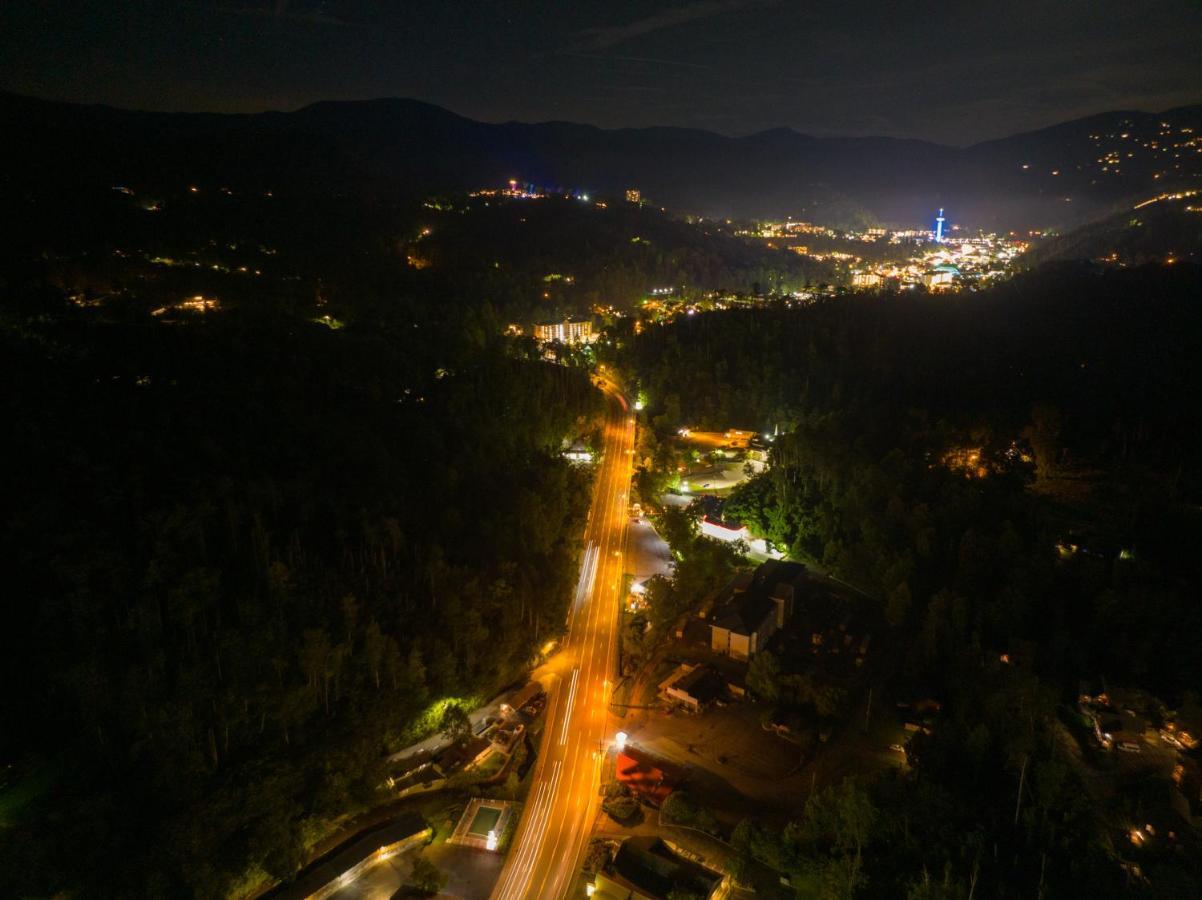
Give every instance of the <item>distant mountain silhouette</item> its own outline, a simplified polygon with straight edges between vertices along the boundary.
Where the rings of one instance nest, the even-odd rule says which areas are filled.
[[[1080,223],[1165,185],[1202,181],[1202,142],[1187,144],[1202,133],[1202,105],[1159,113],[1111,112],[963,149],[890,137],[816,138],[783,127],[739,138],[682,128],[604,129],[565,122],[491,124],[473,121],[436,106],[407,99],[317,103],[294,112],[239,115],[150,113],[44,101],[0,92],[0,127],[8,137],[0,149],[0,184],[7,194],[101,184],[128,184],[153,191],[190,183],[260,189],[421,196],[439,192],[499,185],[508,179],[614,196],[631,186],[655,203],[710,216],[792,216],[833,224],[917,225],[930,219],[938,206],[946,207],[951,220],[973,227],[1033,228]],[[1116,152],[1118,165],[1103,163]]]

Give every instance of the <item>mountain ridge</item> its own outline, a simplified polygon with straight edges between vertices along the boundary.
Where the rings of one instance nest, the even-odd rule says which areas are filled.
[[[919,225],[941,206],[965,226],[997,229],[1067,227],[1097,217],[1124,200],[1165,184],[1202,181],[1202,146],[1195,154],[1186,137],[1202,131],[1202,104],[1155,113],[1111,111],[961,148],[911,138],[877,137],[817,137],[783,126],[736,138],[705,130],[667,126],[607,129],[568,121],[487,123],[414,98],[318,101],[296,110],[247,113],[172,113],[46,100],[0,91],[0,126],[25,138],[0,151],[7,190],[27,190],[63,182],[90,183],[105,179],[177,183],[180,178],[275,182],[285,189],[418,194],[485,187],[513,178],[549,187],[582,189],[611,197],[635,187],[656,203],[709,216],[793,216],[837,225],[858,224]],[[1171,139],[1176,158],[1166,158],[1161,142]],[[82,139],[86,153],[66,149]],[[1120,141],[1116,132],[1125,121],[1129,130]],[[1118,153],[1123,165],[1103,166]]]

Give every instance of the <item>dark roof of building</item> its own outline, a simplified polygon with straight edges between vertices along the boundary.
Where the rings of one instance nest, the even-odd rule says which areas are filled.
[[[759,627],[769,613],[775,609],[775,598],[784,587],[794,587],[805,573],[805,567],[799,563],[770,560],[757,567],[749,582],[745,577],[736,577],[721,592],[714,605],[713,621],[717,625],[739,634],[749,634]]]
[[[774,610],[775,602],[766,594],[747,592],[732,595],[731,599],[715,617],[715,624],[737,634],[749,635],[761,625],[766,617]]]
[[[674,687],[686,693],[697,701],[699,705],[705,706],[726,693],[726,681],[714,670],[706,666],[697,666],[677,682]]]
[[[686,890],[706,896],[710,894],[720,879],[717,875],[686,859],[677,855],[659,838],[648,836],[635,836],[624,841],[614,859],[611,869],[618,878],[640,892],[664,899],[674,890]]]
[[[292,882],[274,889],[267,896],[281,900],[290,900],[308,897],[381,848],[400,842],[423,832],[428,826],[419,814],[408,812],[354,836],[300,872]]]
[[[755,572],[754,585],[758,586],[762,585],[767,589],[774,589],[779,585],[786,584],[793,586],[806,570],[802,563],[777,560],[769,560],[760,565]]]
[[[515,710],[520,709],[545,693],[543,686],[537,681],[532,681],[517,691],[507,698],[506,703]]]
[[[483,737],[473,736],[463,742],[452,744],[441,751],[436,760],[437,765],[445,772],[463,765],[473,760],[491,746],[491,742]]]

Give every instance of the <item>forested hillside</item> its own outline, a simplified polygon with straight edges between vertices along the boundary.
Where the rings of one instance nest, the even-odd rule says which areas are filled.
[[[1175,264],[1181,262],[1198,264],[1202,259],[1202,192],[1192,190],[1149,197],[1135,205],[1042,242],[1023,255],[1021,261],[1031,268],[1052,260],[1090,260],[1121,266],[1157,263]]]
[[[1057,420],[1055,443],[1045,447],[1049,467],[1072,459],[1126,472],[1160,475],[1179,496],[1195,496],[1202,487],[1191,464],[1199,454],[1197,393],[1201,380],[1192,351],[1201,326],[1196,303],[1198,268],[1187,266],[1105,272],[1082,265],[1045,268],[984,292],[944,295],[910,294],[837,298],[798,310],[764,310],[691,317],[626,340],[625,358],[634,366],[656,414],[669,424],[685,418],[700,426],[765,428],[832,421],[855,433],[857,444],[883,451],[915,441],[935,452],[977,429],[988,429],[985,436],[1010,441],[1032,422],[1035,405]]]
[[[834,265],[722,231],[709,222],[690,223],[658,209],[618,203],[604,207],[551,197],[543,200],[458,203],[453,212],[425,213],[431,234],[414,243],[412,251],[425,264],[444,272],[471,293],[488,296],[511,316],[526,321],[609,306],[626,312],[654,288],[665,287],[695,293],[711,291],[751,292],[754,288],[785,293],[836,279]]]
[[[8,598],[0,613],[0,753],[45,787],[5,829],[0,847],[0,895],[48,894],[64,889],[102,896],[221,896],[243,877],[289,876],[325,823],[376,801],[384,754],[415,734],[430,703],[497,689],[523,669],[539,642],[562,626],[589,495],[588,475],[559,458],[562,438],[590,429],[601,400],[582,372],[516,358],[500,339],[468,328],[462,311],[409,298],[360,317],[363,326],[335,330],[265,306],[155,318],[130,301],[99,309],[70,307],[52,291],[16,298],[10,290],[0,326],[6,383],[3,485]]]
[[[733,489],[722,514],[865,590],[886,618],[897,659],[884,700],[930,695],[944,707],[934,733],[917,735],[906,752],[913,774],[842,786],[811,798],[803,819],[782,833],[750,823],[735,835],[747,855],[861,896],[911,897],[1115,895],[1133,884],[1121,871],[1123,852],[1111,842],[1138,801],[1105,796],[1072,761],[1069,708],[1082,690],[1120,685],[1151,691],[1168,707],[1197,711],[1202,682],[1197,642],[1202,630],[1197,552],[1202,377],[1194,359],[1202,329],[1197,304],[1202,277],[1197,269],[1158,267],[1101,274],[1085,269],[1042,270],[980,294],[938,297],[859,296],[796,310],[715,313],[627,337],[615,360],[639,379],[661,441],[679,426],[776,430],[769,470]],[[1202,882],[1195,856],[1141,857],[1153,885],[1192,894]],[[1143,798],[1171,788],[1167,781],[1144,784]]]
[[[994,644],[1019,635],[1046,642],[1047,663],[1070,674],[1108,672],[1152,677],[1165,690],[1202,689],[1202,670],[1187,645],[1198,632],[1179,628],[1199,614],[1183,581],[1201,575],[1190,546],[1200,527],[1197,517],[1201,376],[1193,359],[1202,329],[1196,307],[1197,269],[1156,269],[1098,274],[1076,269],[1044,270],[981,294],[949,297],[851,297],[800,310],[736,312],[696,317],[628,339],[625,354],[665,431],[683,424],[785,431],[773,447],[774,469],[737,490],[727,509],[757,525],[761,534],[826,564],[889,600],[896,623],[921,614],[928,597],[953,588],[978,602],[989,593],[1005,599],[987,607],[985,637]],[[1105,588],[1086,578],[1079,601],[1072,601],[1053,566],[1057,542],[1080,534],[1112,560],[1124,547],[1132,559],[1104,576]],[[1076,634],[1091,621],[1094,639],[1059,645],[1055,634]],[[1064,488],[1085,482],[1093,490],[1086,502],[1064,497]],[[1074,565],[1091,570],[1105,564],[1079,559]]]
[[[198,294],[218,299],[222,305],[271,306],[300,313],[331,315],[341,321],[391,314],[420,296],[432,315],[463,316],[469,328],[493,333],[511,322],[525,323],[608,308],[628,310],[654,287],[670,287],[698,294],[710,291],[791,291],[839,280],[832,262],[813,259],[659,209],[620,202],[608,205],[554,197],[527,200],[457,194],[417,200],[363,200],[343,195],[311,197],[277,191],[230,189],[205,183],[201,186],[115,190],[104,184],[73,190],[51,189],[6,196],[23,225],[14,242],[0,248],[0,275],[14,285],[45,283],[82,302],[109,305],[123,300],[150,309]],[[432,308],[436,296],[445,309]]]

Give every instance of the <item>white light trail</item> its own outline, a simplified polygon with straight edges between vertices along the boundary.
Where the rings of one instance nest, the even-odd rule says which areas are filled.
[[[566,742],[569,727],[572,715],[572,706],[574,702],[578,685],[578,679],[580,670],[578,667],[573,669],[571,681],[566,703],[565,712],[559,743],[561,746]]]

